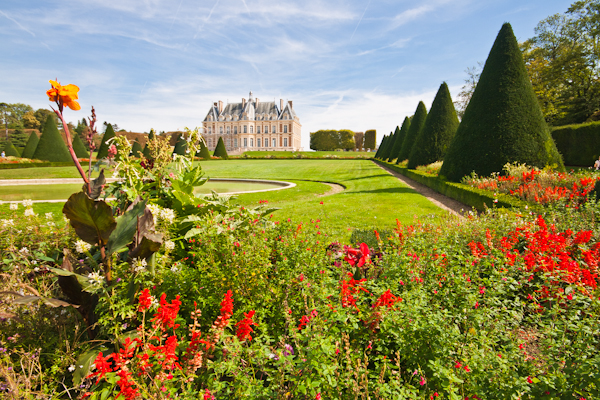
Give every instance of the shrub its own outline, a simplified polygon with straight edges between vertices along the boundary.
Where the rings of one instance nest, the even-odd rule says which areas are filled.
[[[396,141],[391,153],[390,157],[390,161],[397,158],[396,163],[403,161],[399,157],[400,151],[402,147],[403,142],[406,135],[410,126],[410,121],[411,121],[409,117],[405,117],[401,128],[400,129],[398,140]]]
[[[133,157],[139,158],[142,155],[143,151],[142,147],[138,140],[136,139],[133,144],[131,152]]]
[[[25,146],[22,153],[22,157],[25,158],[32,159],[36,149],[39,142],[39,138],[35,132],[35,131],[31,132],[31,133]]]
[[[90,156],[81,138],[78,134],[74,134],[72,138],[72,141],[73,149],[78,159],[79,158],[89,158]]]
[[[16,157],[21,157],[21,156],[18,151],[12,143],[10,139],[6,141],[3,149],[6,157],[11,157],[9,156]]]
[[[218,157],[222,159],[228,159],[228,155],[222,137],[219,137],[219,139],[216,147],[214,151],[214,156]]]
[[[558,150],[563,157],[564,164],[570,166],[592,166],[600,155],[600,122],[595,122],[573,125],[562,126],[553,128],[551,133]]]
[[[376,130],[368,130],[365,132],[364,141],[364,148],[373,150],[377,147],[376,144],[377,143],[376,138]]]
[[[115,134],[112,124],[107,124],[105,132],[102,138],[102,140],[98,150],[97,156],[96,156],[98,160],[109,157],[108,156],[108,150],[109,146],[107,143],[108,140],[116,136],[115,135]]]
[[[398,142],[402,139],[401,137],[401,133],[400,128],[401,127],[397,126],[394,132],[393,139],[388,148],[388,151],[386,151],[385,158],[388,162],[390,162],[395,159],[396,159],[396,155],[394,152],[395,147],[396,149]]]
[[[452,142],[446,154],[440,174],[453,181],[458,181],[473,172],[486,177],[494,172],[500,172],[506,163],[518,162],[541,168],[550,165],[564,171],[564,166],[544,119],[542,112],[528,76],[520,50],[510,24],[505,23],[499,33],[487,59],[479,81]]]
[[[200,143],[200,149],[196,155],[196,156],[201,158],[207,160],[211,159],[211,155],[209,150],[206,145],[204,140],[201,140]]]
[[[153,129],[151,129],[147,139],[146,144],[144,148],[142,153],[145,159],[149,160],[151,159],[150,150],[148,145],[155,137],[156,136]]]
[[[67,162],[72,161],[69,151],[58,130],[53,116],[49,116],[46,120],[42,133],[39,139],[39,142],[33,155],[34,159],[56,162]]]
[[[178,135],[176,143],[174,147],[173,154],[184,155],[186,154],[187,146],[187,142],[184,137],[183,139],[182,134]]]
[[[389,137],[388,135],[384,135],[375,155],[374,158],[379,159],[381,159],[381,156],[384,151],[384,150],[389,139]]]
[[[444,82],[440,87],[433,102],[431,109],[427,116],[422,130],[416,139],[409,157],[408,168],[413,169],[420,165],[427,165],[437,161],[443,160],[444,155],[454,135],[459,124],[458,118],[446,83]]]
[[[400,151],[398,155],[398,160],[403,160],[408,159],[412,150],[413,145],[416,139],[420,133],[424,125],[427,115],[427,111],[426,107],[422,101],[419,103],[414,115],[411,119],[410,125],[405,137]]]

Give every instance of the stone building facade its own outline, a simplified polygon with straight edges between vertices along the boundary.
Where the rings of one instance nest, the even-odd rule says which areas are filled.
[[[281,99],[278,107],[275,102],[260,102],[258,98],[254,99],[251,91],[247,100],[243,97],[241,103],[229,103],[224,106],[222,101],[215,102],[208,112],[203,122],[203,134],[209,150],[214,151],[220,137],[222,137],[228,153],[240,153],[246,151],[301,151],[301,125],[298,117],[294,111],[292,101],[285,102]]]

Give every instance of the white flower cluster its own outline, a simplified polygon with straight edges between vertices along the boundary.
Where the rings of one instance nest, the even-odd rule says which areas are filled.
[[[24,216],[27,217],[31,216],[35,216],[38,215],[34,212],[33,208],[26,208],[26,210],[24,212]]]
[[[14,221],[13,219],[3,219],[1,220],[0,221],[1,223],[3,228],[12,227],[10,226],[15,226]]]
[[[91,282],[92,285],[102,286],[104,282],[104,277],[102,276],[97,272],[93,272],[87,275],[88,278]]]
[[[148,204],[147,206],[150,210],[154,218],[154,222],[157,223],[159,219],[172,223],[176,216],[174,210],[167,208],[162,208],[155,204]]]
[[[17,210],[18,208],[18,203],[14,202],[11,202],[9,208],[10,206],[10,210]]]
[[[140,272],[145,270],[147,266],[147,263],[145,259],[141,259],[135,258],[132,265],[133,265],[135,273],[136,272]]]
[[[77,240],[75,244],[75,248],[78,253],[84,253],[90,250],[92,246],[88,243],[82,240]]]
[[[169,251],[174,250],[175,246],[175,243],[172,241],[168,240],[164,242],[165,249]]]
[[[23,206],[27,208],[27,207],[31,207],[33,205],[33,201],[31,199],[27,199],[22,201]]]
[[[45,218],[48,220],[52,220],[53,218],[53,213],[51,212],[47,212],[49,213],[45,213]]]

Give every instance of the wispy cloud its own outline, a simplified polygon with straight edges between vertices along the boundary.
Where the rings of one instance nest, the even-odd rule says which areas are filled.
[[[34,33],[28,29],[16,20],[6,13],[0,10],[0,14],[17,25],[20,29],[28,33],[32,36],[34,37],[36,36],[35,33]]]

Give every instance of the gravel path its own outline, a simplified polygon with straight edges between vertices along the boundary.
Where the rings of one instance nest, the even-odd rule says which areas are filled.
[[[376,163],[380,168],[394,176],[413,189],[428,199],[437,206],[457,216],[462,217],[466,213],[471,210],[471,207],[457,201],[439,193],[424,185],[404,176],[401,174],[382,165]]]

